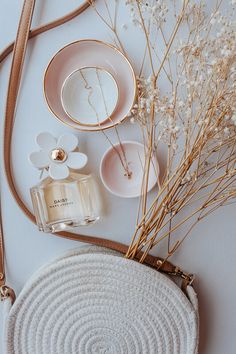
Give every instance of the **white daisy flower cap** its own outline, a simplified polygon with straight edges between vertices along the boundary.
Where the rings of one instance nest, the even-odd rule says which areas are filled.
[[[87,156],[83,153],[74,150],[78,147],[78,139],[75,135],[71,134],[67,134],[61,135],[58,139],[48,132],[42,132],[36,136],[36,142],[41,150],[34,152],[29,155],[29,159],[32,164],[37,168],[41,170],[47,169],[50,177],[56,180],[60,179],[64,179],[68,177],[70,173],[70,169],[76,170],[82,168],[86,165],[87,161]]]

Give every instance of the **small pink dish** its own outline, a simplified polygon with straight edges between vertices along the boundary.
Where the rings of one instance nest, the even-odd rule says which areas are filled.
[[[117,144],[107,150],[103,156],[100,165],[100,176],[104,185],[108,191],[117,196],[125,198],[133,198],[141,196],[142,190],[143,170],[145,162],[145,149],[143,144],[133,141],[126,141],[122,143],[122,148],[121,148],[120,144]],[[159,174],[159,166],[156,160],[152,159],[150,166],[148,189],[149,192],[156,184]],[[131,178],[128,178],[120,160],[119,153],[122,157],[122,149],[123,148],[128,166],[129,171],[132,173]]]
[[[122,122],[129,113],[132,108],[136,98],[136,78],[132,66],[126,57],[118,49],[111,45],[97,40],[85,39],[87,40],[81,40],[68,44],[56,53],[49,63],[44,75],[44,92],[47,104],[52,113],[63,123],[73,128],[83,131],[96,131],[110,128]],[[84,67],[97,67],[102,68],[112,75],[117,84],[119,92],[119,97],[117,105],[111,117],[97,126],[90,126],[82,125],[72,120],[64,110],[61,100],[61,91],[66,78],[73,72]]]

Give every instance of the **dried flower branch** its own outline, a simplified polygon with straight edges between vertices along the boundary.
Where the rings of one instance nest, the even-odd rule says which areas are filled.
[[[137,28],[137,33],[143,33],[146,42],[138,82],[138,100],[131,113],[131,122],[139,124],[146,148],[146,160],[144,168],[143,191],[140,203],[138,220],[127,255],[128,258],[134,258],[142,249],[143,255],[139,261],[143,262],[148,252],[153,248],[166,240],[167,247],[166,260],[173,254],[200,221],[219,208],[236,201],[236,38],[235,1],[231,3],[231,11],[224,15],[224,1],[216,1],[214,9],[209,11],[203,1],[197,3],[187,0],[180,2],[157,0],[126,0],[126,5],[131,17],[131,24]],[[167,145],[167,158],[165,175],[155,197],[150,201],[147,193],[149,169],[153,156],[157,155],[161,144]],[[168,88],[167,93],[163,90],[161,82],[164,79]],[[170,30],[170,24],[174,22],[174,27]]]

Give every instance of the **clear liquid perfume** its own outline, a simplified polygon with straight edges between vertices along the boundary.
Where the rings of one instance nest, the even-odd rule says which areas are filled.
[[[78,174],[75,170],[83,167],[87,161],[86,155],[74,151],[78,143],[73,135],[68,135],[60,137],[56,143],[52,136],[47,133],[42,133],[36,138],[39,146],[45,149],[30,155],[30,161],[38,168],[42,169],[48,168],[49,176],[44,179],[37,185],[32,187],[30,191],[34,210],[37,224],[40,230],[46,232],[56,232],[70,229],[78,226],[91,224],[95,222],[99,219],[100,207],[100,198],[97,185],[92,175]],[[48,142],[51,138],[51,143]]]

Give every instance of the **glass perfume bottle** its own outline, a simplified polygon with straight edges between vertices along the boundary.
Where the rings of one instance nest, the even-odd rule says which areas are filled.
[[[48,170],[49,176],[44,179],[37,185],[31,188],[31,196],[37,224],[40,230],[46,232],[55,232],[70,229],[82,225],[87,225],[95,222],[99,219],[100,207],[100,199],[98,189],[95,181],[92,175],[79,174],[76,170],[84,167],[87,161],[87,155],[73,151],[77,147],[78,141],[74,135],[65,135],[59,138],[57,142],[49,133],[41,133],[37,138],[37,143],[43,150],[30,154],[30,161],[38,168]]]

